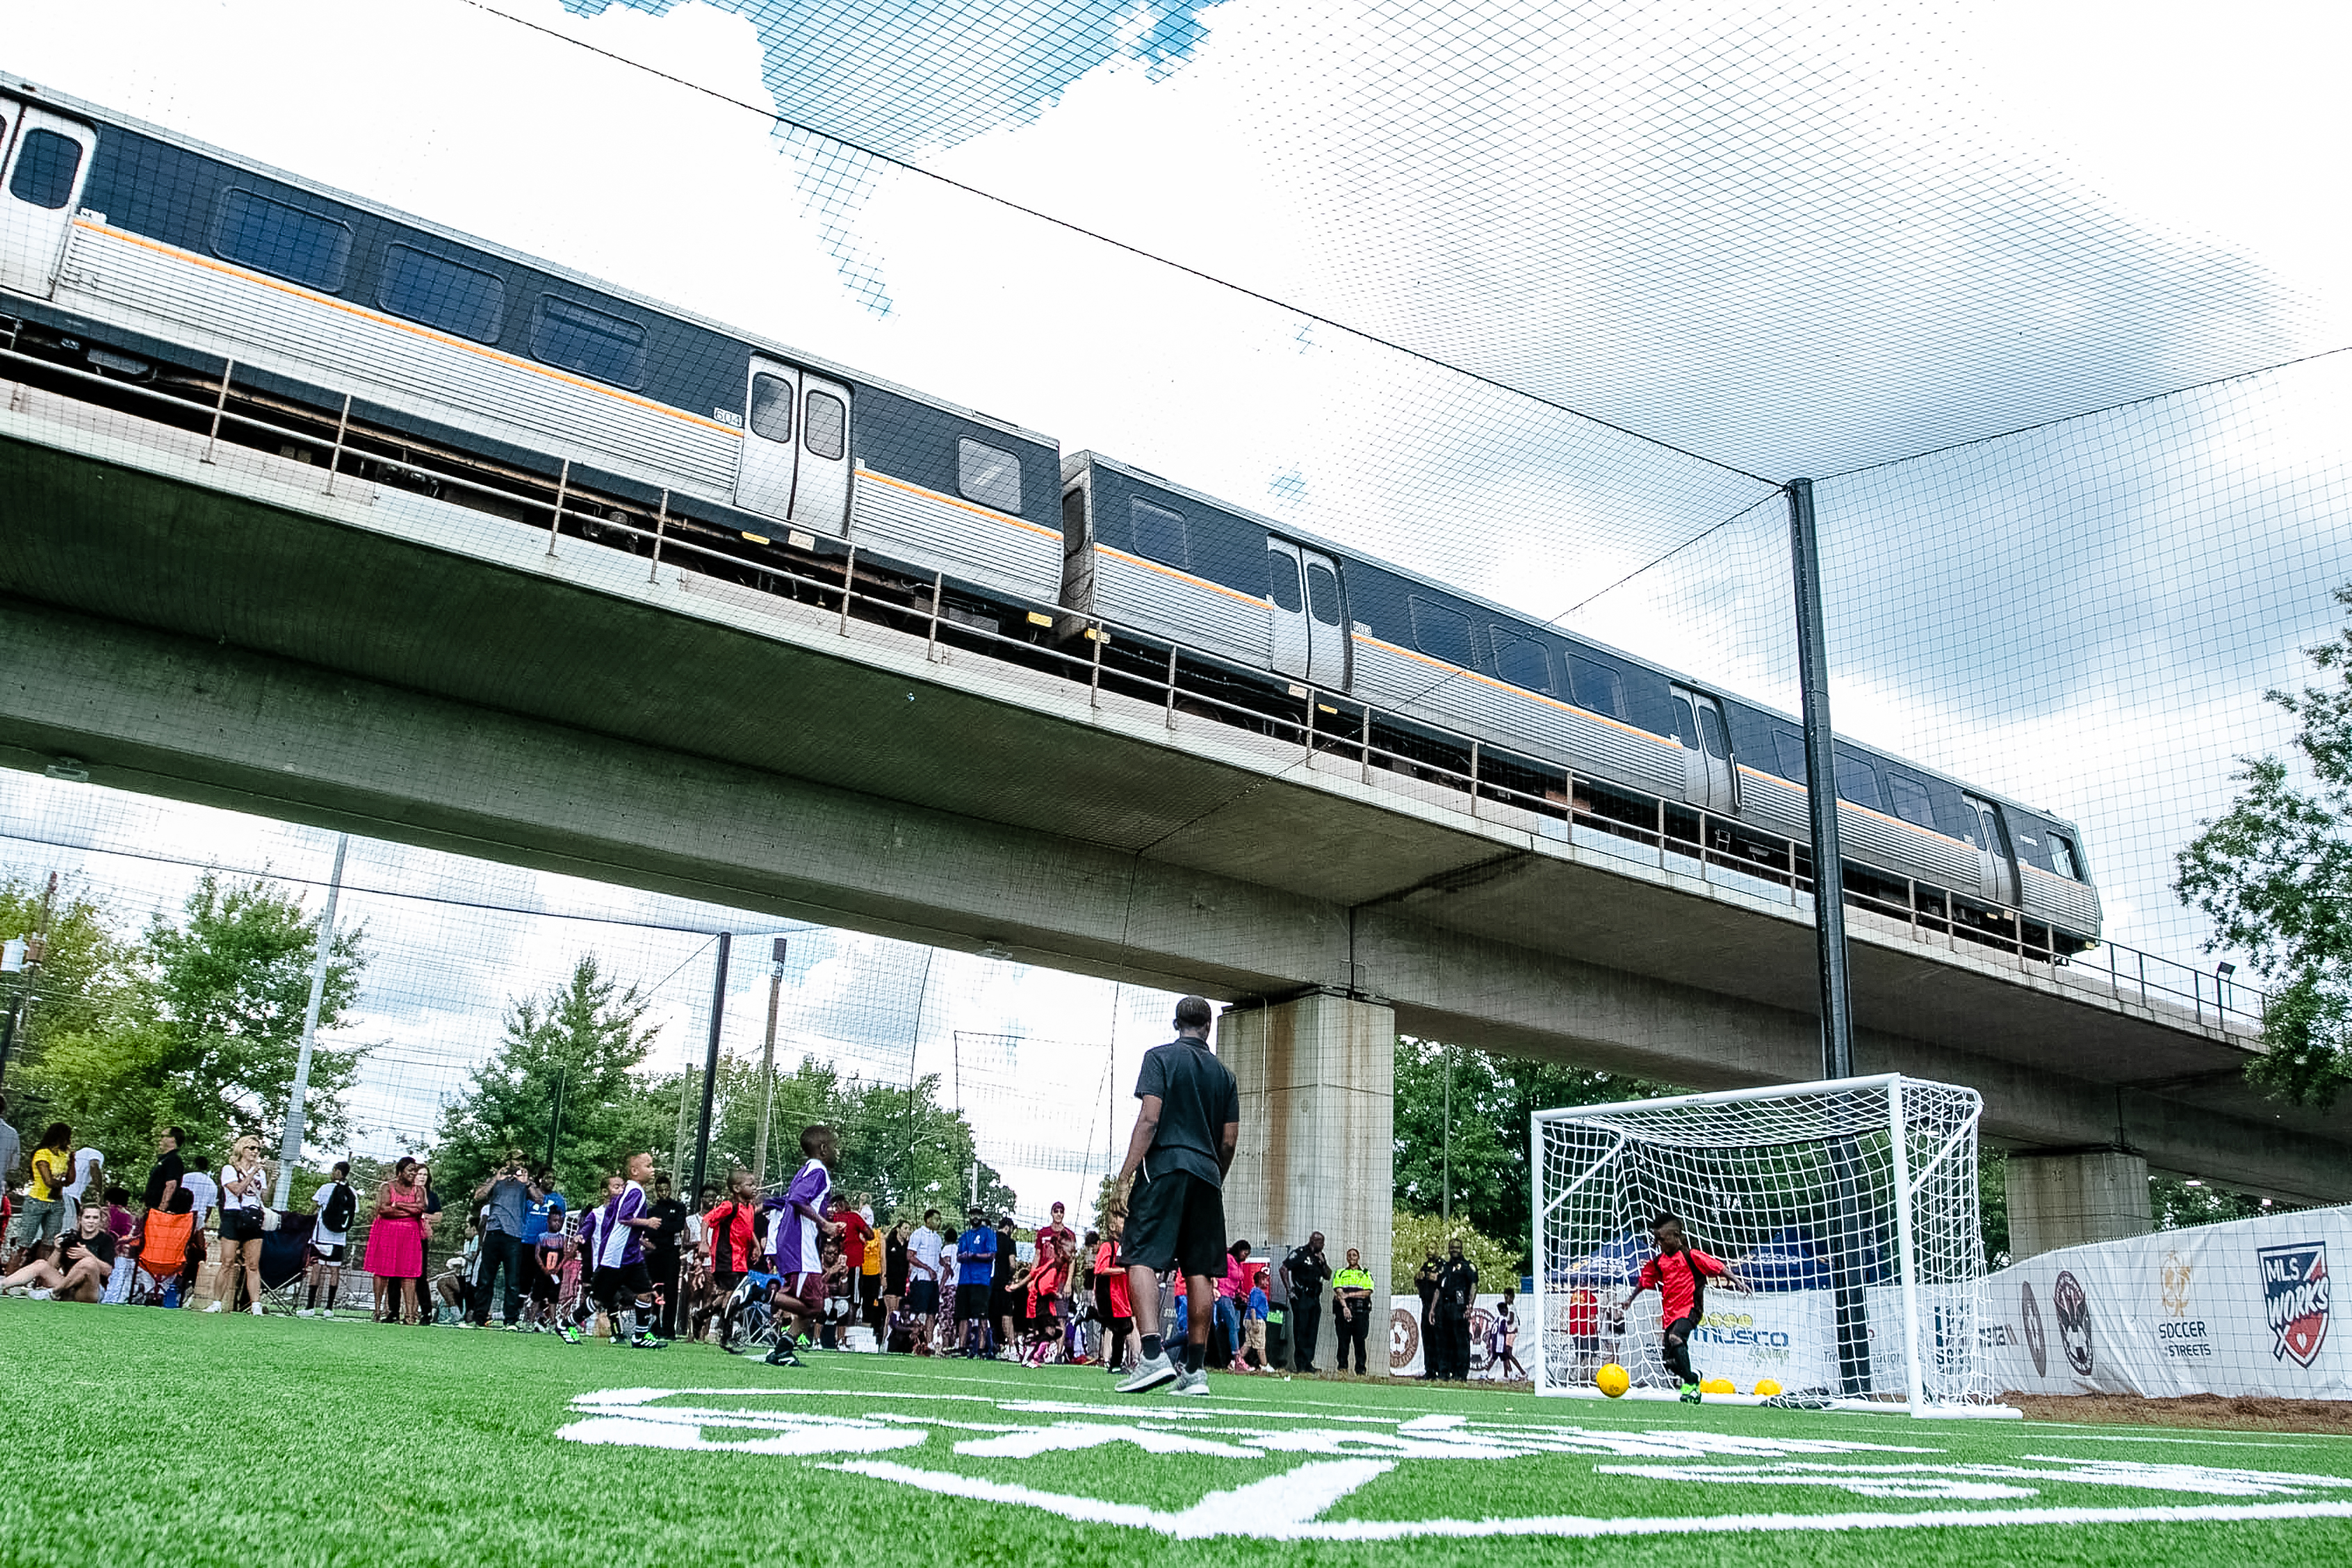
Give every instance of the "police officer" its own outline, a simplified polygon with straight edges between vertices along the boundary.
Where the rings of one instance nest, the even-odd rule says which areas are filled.
[[[1433,1308],[1430,1359],[1434,1377],[1464,1381],[1469,1376],[1471,1356],[1469,1315],[1475,1300],[1478,1277],[1476,1268],[1465,1259],[1462,1242],[1458,1238],[1449,1241],[1446,1261],[1437,1269],[1435,1296]]]

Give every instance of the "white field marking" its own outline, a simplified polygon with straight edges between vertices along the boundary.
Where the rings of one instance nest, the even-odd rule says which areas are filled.
[[[2023,1458],[2056,1468],[2000,1464],[1839,1466],[1799,1461],[1748,1466],[1598,1465],[1594,1473],[1622,1475],[1654,1480],[1721,1484],[1832,1488],[1860,1496],[1970,1500],[2012,1499],[2037,1495],[2042,1487],[2053,1484],[2103,1486],[2225,1497],[2301,1497],[2330,1489],[2352,1488],[2352,1479],[2116,1461],[2082,1461],[2030,1455]]]
[[[893,1461],[864,1459],[827,1463],[823,1468],[971,1500],[1036,1508],[1075,1521],[1117,1524],[1179,1536],[1181,1520],[1192,1539],[1244,1533],[1266,1541],[1382,1542],[1426,1537],[1458,1538],[1520,1537],[1596,1538],[1759,1532],[1834,1532],[1866,1530],[2275,1521],[2325,1519],[2352,1520],[2352,1502],[2326,1501],[2099,1508],[2046,1508],[1827,1514],[1783,1513],[1610,1519],[1564,1515],[1509,1519],[1403,1521],[1307,1519],[1269,1522],[1258,1518],[1244,1531],[1228,1515],[1201,1517],[1050,1492],[957,1474],[919,1469]],[[1310,1465],[1216,1498],[1280,1484],[1324,1466]],[[1386,1466],[1368,1465],[1375,1475]]]
[[[799,1457],[824,1454],[883,1452],[919,1446],[928,1440],[928,1432],[835,1418],[814,1417],[761,1436],[732,1441],[705,1437],[703,1426],[724,1423],[698,1421],[692,1424],[648,1420],[641,1416],[604,1415],[585,1418],[557,1429],[557,1438],[587,1444],[659,1447],[667,1449]]]
[[[965,1457],[1031,1458],[1045,1453],[1082,1451],[1118,1443],[1131,1443],[1147,1453],[1160,1455],[1187,1455],[1250,1459],[1264,1458],[1262,1451],[1186,1433],[1170,1432],[1144,1426],[1065,1421],[1049,1427],[1025,1429],[989,1437],[958,1441],[954,1451]]]
[[[2092,1434],[2061,1436],[2061,1441],[2105,1441],[2255,1448],[2314,1449],[2326,1447],[2326,1443],[2304,1443],[2225,1438],[2202,1438]]]

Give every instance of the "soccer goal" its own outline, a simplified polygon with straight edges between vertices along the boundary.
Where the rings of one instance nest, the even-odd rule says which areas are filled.
[[[1680,1217],[1688,1243],[1730,1267],[1731,1278],[1710,1282],[1687,1350],[1708,1398],[1936,1415],[2011,1415],[1981,1384],[1978,1357],[1984,1260],[1979,1204],[1978,1131],[1982,1100],[1974,1089],[1895,1074],[1542,1111],[1532,1121],[1535,1383],[1540,1394],[1599,1396],[1595,1371],[1614,1363],[1631,1373],[1630,1397],[1675,1397],[1662,1350],[1659,1292],[1650,1289],[1619,1310],[1655,1249],[1651,1220],[1664,1211]]]

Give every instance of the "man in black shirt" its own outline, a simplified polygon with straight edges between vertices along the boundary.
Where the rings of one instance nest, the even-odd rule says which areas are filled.
[[[1209,1392],[1202,1367],[1212,1315],[1212,1277],[1223,1277],[1228,1258],[1221,1182],[1234,1157],[1239,1129],[1238,1089],[1233,1074],[1208,1048],[1213,1008],[1203,997],[1186,996],[1174,1012],[1177,1038],[1146,1052],[1136,1091],[1141,1106],[1118,1183],[1126,1217],[1121,1251],[1142,1348],[1137,1369],[1118,1385],[1122,1393],[1142,1392],[1173,1382],[1176,1394],[1203,1395]],[[1187,1333],[1181,1370],[1163,1349],[1159,1331],[1160,1274],[1171,1268],[1180,1268],[1187,1293]]]
[[[183,1181],[185,1167],[177,1150],[184,1135],[181,1128],[168,1127],[159,1139],[159,1155],[148,1176],[142,1194],[143,1207],[150,1212],[166,1213],[184,1212],[191,1205],[185,1197]]]
[[[658,1222],[658,1226],[645,1238],[647,1261],[658,1304],[653,1331],[656,1338],[667,1340],[677,1337],[684,1227],[688,1210],[687,1204],[674,1195],[668,1177],[656,1176],[647,1216]]]
[[[1000,1215],[993,1226],[997,1247],[992,1267],[991,1292],[991,1308],[997,1345],[996,1359],[1009,1363],[1019,1360],[1015,1320],[1020,1310],[1012,1284],[1018,1259],[1013,1216]]]
[[[1469,1316],[1475,1299],[1478,1276],[1475,1268],[1465,1259],[1462,1242],[1457,1238],[1449,1242],[1447,1261],[1437,1270],[1428,1363],[1436,1377],[1460,1381],[1469,1378],[1471,1358]]]
[[[1321,1311],[1321,1293],[1333,1275],[1325,1255],[1325,1236],[1319,1231],[1313,1233],[1305,1245],[1293,1250],[1281,1267],[1287,1295],[1288,1326],[1295,1369],[1299,1373],[1312,1373]]]

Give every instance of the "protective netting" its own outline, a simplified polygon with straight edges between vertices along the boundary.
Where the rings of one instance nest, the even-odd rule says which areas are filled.
[[[1728,1379],[1735,1393],[1932,1407],[1986,1403],[1978,1371],[1978,1326],[1984,1264],[1978,1193],[1979,1094],[1967,1088],[1893,1075],[1548,1111],[1535,1117],[1536,1380],[1540,1393],[1592,1393],[1600,1366],[1623,1365],[1637,1390],[1665,1390],[1678,1381],[1665,1360],[1661,1292],[1648,1289],[1626,1301],[1659,1250],[1652,1232],[1658,1215],[1676,1215],[1691,1246],[1728,1266],[1729,1276],[1706,1289],[1687,1352],[1701,1379]]]

